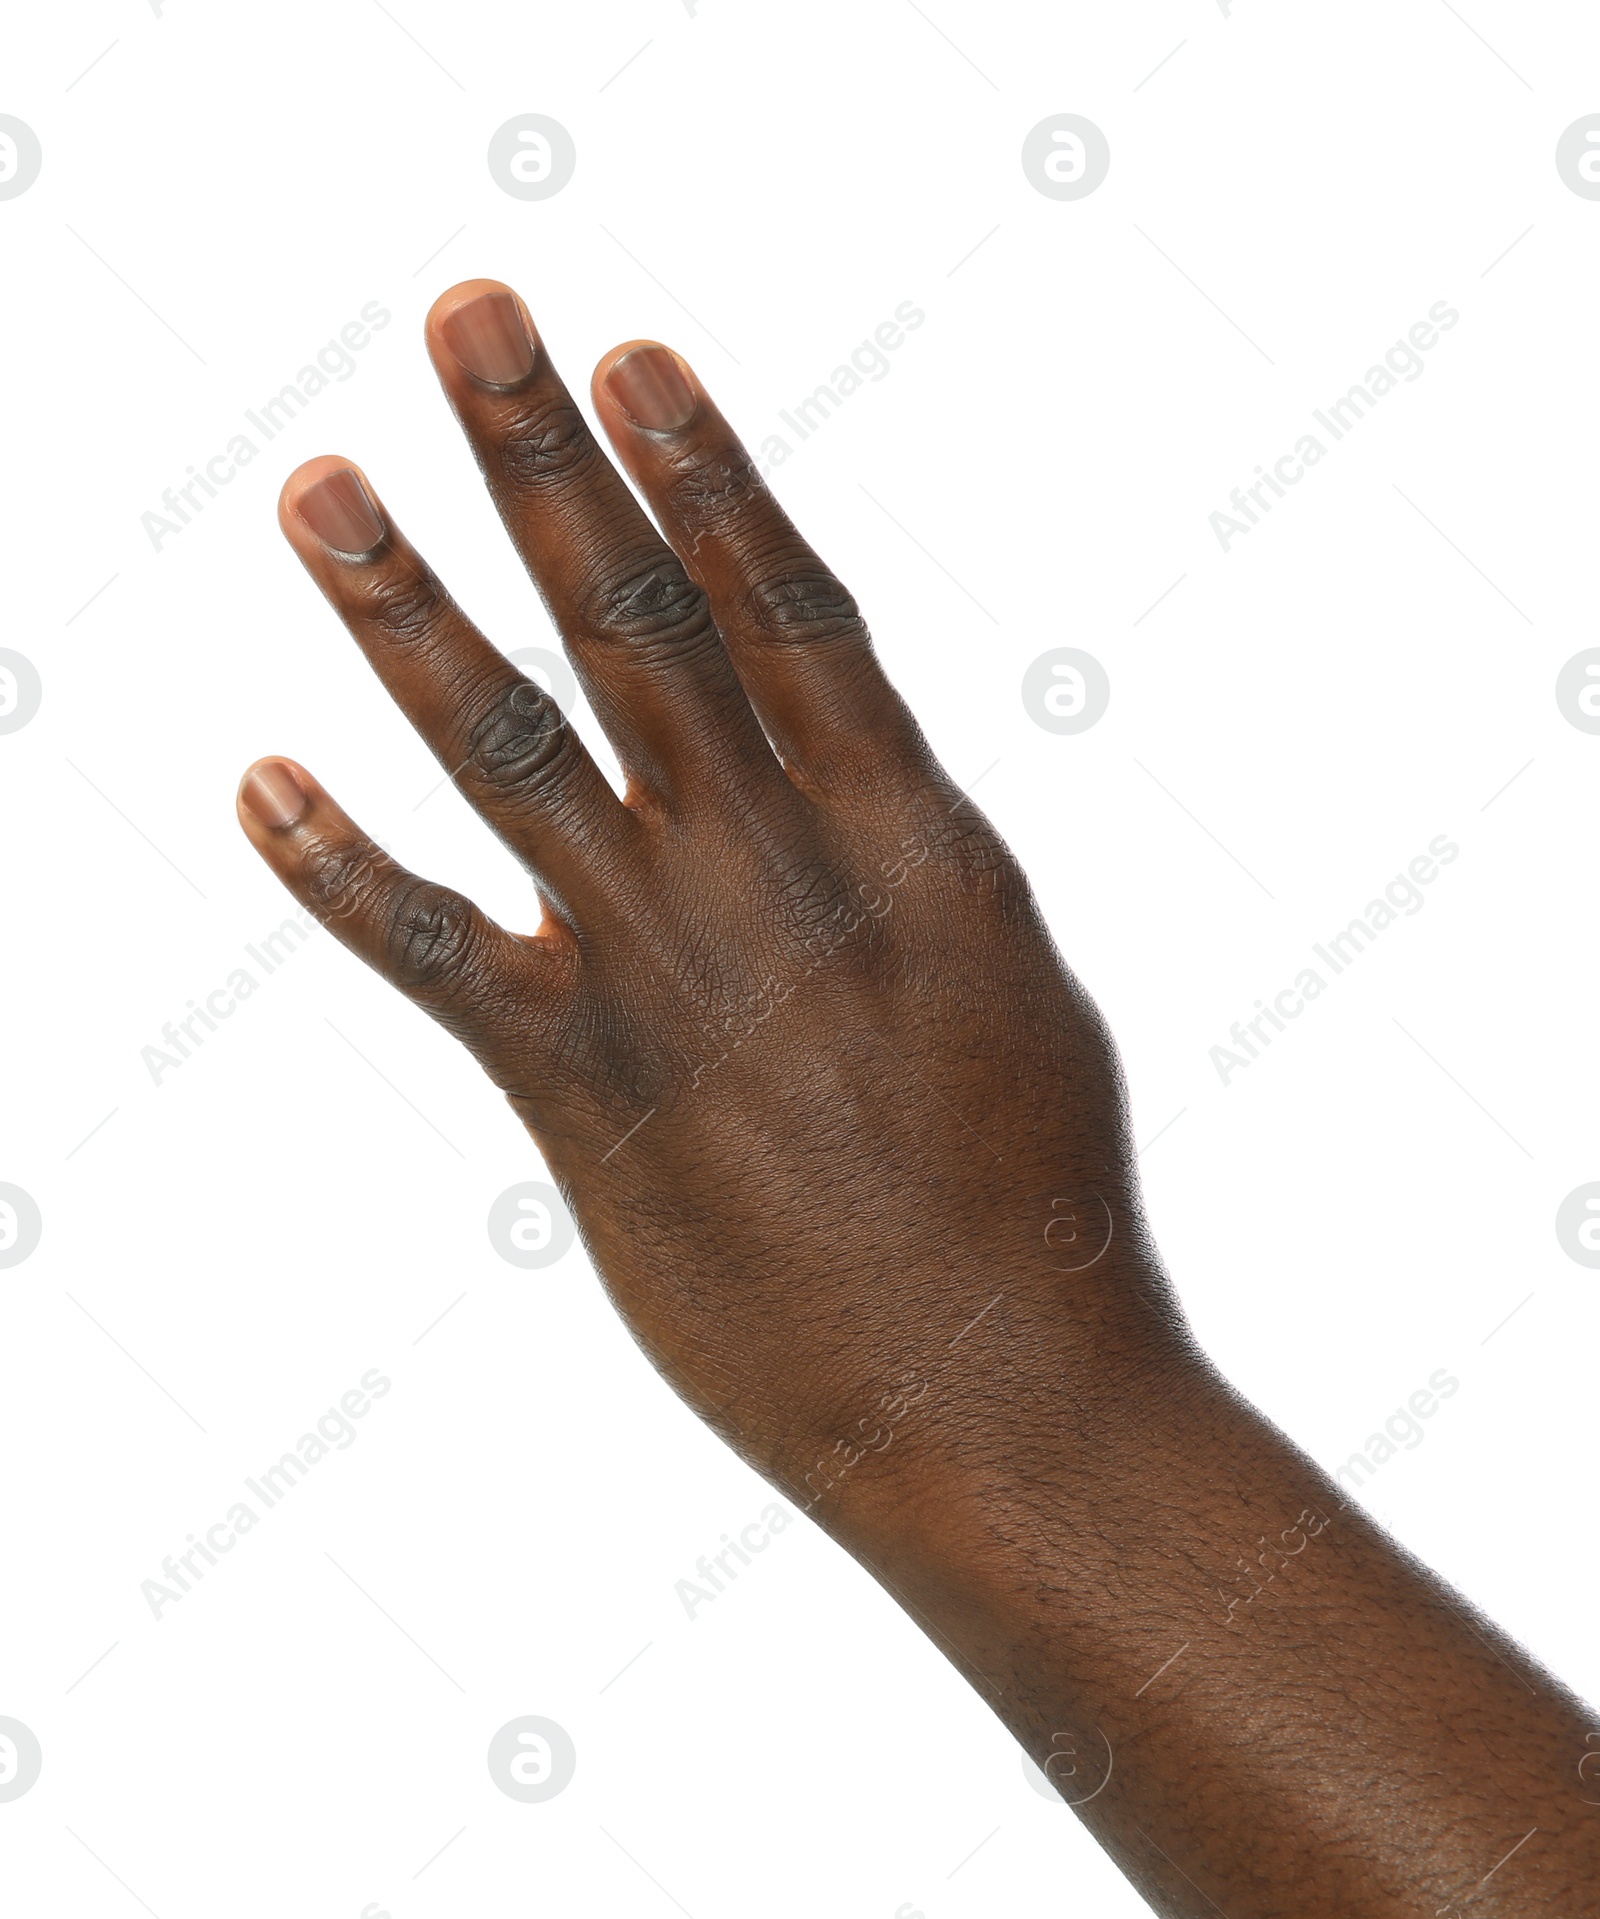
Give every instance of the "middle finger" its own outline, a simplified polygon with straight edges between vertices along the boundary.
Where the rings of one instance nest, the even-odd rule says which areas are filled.
[[[699,789],[717,793],[775,773],[777,767],[717,631],[706,597],[657,531],[598,442],[556,371],[520,299],[500,282],[465,282],[436,301],[425,330],[435,367],[473,448],[507,530],[561,632],[589,699],[631,779],[669,803],[686,801]]]

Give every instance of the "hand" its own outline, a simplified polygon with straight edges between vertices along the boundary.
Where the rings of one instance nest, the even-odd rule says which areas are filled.
[[[241,789],[244,829],[287,885],[336,935],[467,1044],[533,1132],[617,1304],[665,1376],[744,1456],[827,1523],[902,1486],[901,1457],[958,1469],[973,1351],[993,1342],[1034,1355],[1018,1399],[1137,1364],[1172,1337],[1169,1305],[1141,1226],[1121,1078],[1096,1009],[1058,959],[1021,873],[993,829],[939,765],[880,669],[852,598],[801,539],[691,370],[663,346],[635,343],[607,354],[593,379],[594,408],[662,531],[658,533],[594,438],[514,293],[474,281],[442,297],[426,325],[430,352],[509,534],[545,601],[628,778],[619,801],[561,712],[472,626],[351,464],[325,456],[294,473],[281,500],[282,528],[400,706],[463,792],[534,877],[545,917],[532,937],[506,931],[448,888],[422,882],[378,851],[309,774],[280,760],[258,763]],[[910,1409],[935,1396],[940,1419]]]
[[[429,315],[428,346],[501,511],[628,777],[619,800],[561,714],[469,624],[348,462],[312,461],[284,489],[283,529],[386,685],[461,789],[534,876],[544,917],[532,936],[503,930],[461,896],[400,869],[301,768],[260,761],[240,789],[244,829],[287,886],[347,944],[466,1042],[527,1123],[569,1200],[603,1280],[657,1366],[716,1429],[874,1569],[975,1682],[1159,1912],[1244,1918],[1572,1911],[1600,1872],[1600,1829],[1575,1764],[1593,1724],[1580,1703],[1408,1557],[1212,1371],[1189,1341],[1142,1218],[1120,1073],[1097,1011],[1057,957],[1020,873],[990,826],[940,767],[877,666],[853,602],[794,531],[688,367],[661,346],[617,348],[597,369],[593,402],[659,533],[593,439],[514,294],[477,281],[448,293]]]

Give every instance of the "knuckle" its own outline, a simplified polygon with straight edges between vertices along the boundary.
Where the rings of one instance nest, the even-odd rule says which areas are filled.
[[[472,984],[480,941],[476,910],[464,897],[438,885],[417,881],[393,905],[386,934],[388,970],[398,986],[434,998],[448,998]]]
[[[755,624],[772,641],[781,645],[869,644],[868,631],[853,597],[837,579],[820,567],[811,571],[760,581],[748,595],[748,611]]]
[[[498,456],[508,485],[521,492],[532,492],[563,481],[592,465],[598,455],[598,446],[583,417],[568,396],[557,399],[532,399],[517,411],[503,430]]]
[[[324,924],[352,913],[388,863],[388,856],[373,841],[363,838],[338,842],[320,842],[307,852],[302,862],[302,875],[313,912]]]
[[[624,564],[597,588],[590,611],[595,624],[602,633],[627,640],[646,649],[659,649],[677,654],[703,645],[716,636],[707,596],[696,586],[676,557],[640,556]]]
[[[748,504],[766,492],[754,461],[739,447],[730,459],[727,449],[701,448],[688,450],[671,462],[666,478],[667,499],[676,517],[691,525],[706,526],[737,515]]]
[[[406,647],[428,640],[436,633],[445,603],[441,585],[431,573],[407,569],[384,572],[362,585],[356,611],[363,624],[380,638]]]
[[[556,702],[533,681],[522,681],[507,689],[473,728],[470,740],[470,761],[484,784],[502,791],[527,793],[553,784],[569,760],[573,745],[569,728]]]

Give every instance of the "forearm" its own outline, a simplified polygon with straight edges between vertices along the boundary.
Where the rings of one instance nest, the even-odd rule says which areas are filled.
[[[1051,1416],[1026,1399],[1009,1472],[990,1459],[963,1469],[942,1458],[939,1484],[905,1485],[855,1546],[987,1698],[1157,1911],[1171,1915],[1339,1915],[1568,1912],[1600,1885],[1600,1807],[1577,1773],[1591,1719],[1577,1700],[1384,1535],[1310,1462],[1200,1362],[1177,1354],[1102,1395],[1087,1380],[1065,1385]]]

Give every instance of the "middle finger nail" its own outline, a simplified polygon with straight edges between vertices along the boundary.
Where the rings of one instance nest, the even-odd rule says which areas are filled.
[[[534,347],[517,301],[509,292],[495,291],[481,294],[447,315],[440,329],[450,351],[470,375],[487,385],[503,387],[518,384],[533,369]]]
[[[697,408],[697,399],[670,350],[653,344],[634,348],[622,356],[605,374],[605,387],[639,426],[652,431],[674,430],[687,424]]]

